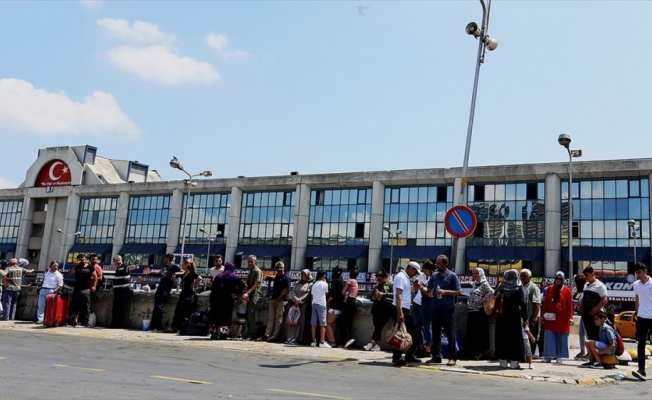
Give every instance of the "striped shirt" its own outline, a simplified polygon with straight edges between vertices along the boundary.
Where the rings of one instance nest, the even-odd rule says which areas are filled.
[[[15,265],[7,268],[5,272],[5,290],[14,291],[20,291],[21,289],[22,279],[23,275],[27,273],[27,269]]]

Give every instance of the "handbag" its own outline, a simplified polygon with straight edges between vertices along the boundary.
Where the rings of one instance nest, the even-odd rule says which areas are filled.
[[[286,320],[286,323],[290,326],[298,326],[299,320],[301,316],[301,306],[297,305],[294,305],[289,308]]]
[[[386,332],[385,339],[387,344],[395,350],[403,352],[407,351],[413,343],[413,338],[407,331],[405,324],[403,322],[399,323],[396,323],[393,328],[391,328]]]
[[[504,294],[500,293],[497,295],[491,295],[496,299],[493,299],[494,305],[492,311],[489,315],[489,319],[494,320],[498,318],[502,313],[502,307],[503,295]]]
[[[543,316],[544,320],[549,321],[555,321],[556,319],[556,313],[551,312],[547,312],[543,314]]]
[[[497,295],[492,294],[488,296],[488,298],[483,304],[484,311],[487,316],[490,316],[493,312],[495,307]]]

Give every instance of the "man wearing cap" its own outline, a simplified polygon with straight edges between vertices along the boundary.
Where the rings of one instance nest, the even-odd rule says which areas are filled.
[[[75,275],[75,281],[71,301],[71,312],[73,321],[71,326],[76,328],[80,322],[84,326],[88,326],[88,320],[90,313],[90,301],[91,295],[95,293],[98,280],[94,267],[88,264],[85,254],[78,254],[77,261],[67,274],[71,275]]]
[[[25,266],[29,265],[28,261],[24,259],[17,260],[16,258],[13,258],[8,261],[8,266],[4,272],[5,279],[2,300],[4,312],[3,320],[11,320],[15,319],[16,308],[18,299],[20,294],[23,275],[33,273],[35,269],[26,269]]]
[[[520,277],[524,291],[525,291],[528,317],[528,323],[530,332],[534,338],[537,338],[539,334],[539,318],[541,306],[541,294],[538,287],[531,279],[532,274],[530,270],[523,267],[520,272]],[[530,343],[531,354],[534,355],[537,344],[536,340],[534,343]]]
[[[393,350],[392,363],[397,366],[402,366],[408,363],[416,364],[421,361],[414,356],[417,345],[415,338],[417,333],[412,316],[410,314],[410,310],[412,299],[411,294],[412,282],[412,278],[421,273],[421,267],[419,263],[412,261],[407,264],[405,269],[395,275],[393,291],[394,297],[393,303],[395,310],[394,320],[398,323],[404,323],[408,332],[413,338],[412,344],[406,353],[404,360],[402,356],[401,350]]]
[[[45,275],[39,294],[37,306],[37,324],[42,324],[43,322],[45,311],[46,299],[48,295],[59,292],[63,286],[63,275],[58,271],[59,266],[58,262],[52,261]]]
[[[426,363],[441,363],[442,359],[441,338],[441,334],[442,328],[448,340],[448,366],[455,366],[457,359],[456,339],[455,335],[453,314],[454,315],[456,297],[462,293],[460,283],[457,275],[448,269],[448,257],[444,255],[439,255],[436,260],[436,264],[437,271],[428,282],[428,290],[427,295],[433,298],[433,302],[432,306],[433,310],[432,327],[433,335],[432,358]]]

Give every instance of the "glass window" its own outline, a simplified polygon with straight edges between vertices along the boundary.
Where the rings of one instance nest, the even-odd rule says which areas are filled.
[[[353,189],[317,189],[312,191],[324,192],[326,196],[331,198],[332,204],[328,213],[321,213],[317,205],[311,202],[310,211],[310,218],[314,218],[315,222],[321,224],[321,229],[315,229],[308,236],[308,245],[367,245],[369,238],[369,227],[371,211],[371,189],[363,188]],[[398,220],[398,204],[390,204],[393,195],[400,199],[401,193],[386,187],[385,193],[389,201],[385,206],[387,214],[391,214]],[[411,195],[407,191],[406,196]]]
[[[126,244],[144,243],[151,244],[161,244],[166,243],[167,237],[167,230],[169,222],[170,195],[149,195],[147,196],[132,196],[130,200],[125,241]],[[156,211],[164,211],[159,213]]]
[[[15,243],[17,242],[23,203],[22,200],[5,200],[0,202],[0,243]]]
[[[78,219],[77,231],[82,233],[76,237],[76,243],[109,244],[113,243],[113,237],[112,232],[115,225],[115,220],[117,208],[117,197],[112,197],[108,198],[81,198],[80,209]],[[107,234],[111,231],[111,235]]]
[[[256,192],[244,194],[241,213],[245,218],[241,222],[238,243],[248,245],[266,244],[271,245],[292,245],[292,227],[294,222],[295,204],[295,194],[291,191],[274,191],[272,192]],[[323,216],[329,213],[333,198],[332,192],[324,191],[314,191],[311,195],[311,209],[315,207],[316,213],[310,216],[310,222],[320,224]],[[253,200],[245,202],[245,197]],[[227,213],[222,213],[226,219]],[[230,204],[230,197],[228,203]]]

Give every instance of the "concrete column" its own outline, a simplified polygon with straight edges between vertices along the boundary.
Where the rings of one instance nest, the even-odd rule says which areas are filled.
[[[562,269],[561,246],[561,181],[558,175],[551,173],[546,176],[545,183],[545,257],[544,255],[545,264],[543,274],[545,276],[554,276],[555,272],[560,270],[567,271],[567,265]],[[570,276],[567,278],[571,279],[574,277]]]
[[[180,238],[180,230],[182,218],[184,211],[183,204],[184,190],[178,189],[174,189],[172,195],[170,203],[170,217],[168,229],[167,244],[167,248],[166,253],[174,253]]]
[[[305,261],[307,245],[310,207],[311,187],[305,184],[299,183],[296,188],[296,196],[295,217],[293,231],[293,244],[290,270],[301,270],[305,268]]]
[[[234,261],[239,238],[239,227],[241,218],[242,200],[242,191],[240,188],[233,186],[231,192],[231,198],[227,231],[227,235],[225,253],[225,261]]]
[[[114,228],[113,247],[112,256],[118,254],[124,243],[126,235],[126,229],[127,225],[130,201],[130,195],[126,192],[121,192],[118,198],[116,217]]]
[[[451,263],[453,270],[456,274],[464,274],[467,269],[466,265],[466,238],[459,239],[453,238],[452,240],[453,246],[452,244],[451,254],[454,259],[454,265]],[[465,194],[463,197],[461,192],[462,188],[462,178],[455,178],[453,190],[453,205],[461,204],[464,205],[468,204],[466,195],[469,190],[465,190]]]
[[[374,181],[372,185],[372,200],[371,207],[370,230],[368,257],[368,272],[377,272],[382,266],[382,245],[385,232],[383,229],[384,223],[385,185],[379,181]]]
[[[33,215],[34,205],[34,199],[27,194],[26,194],[23,199],[20,224],[18,232],[17,244],[15,254],[15,258],[22,258],[26,257],[29,244],[29,239],[31,232],[31,223]]]

